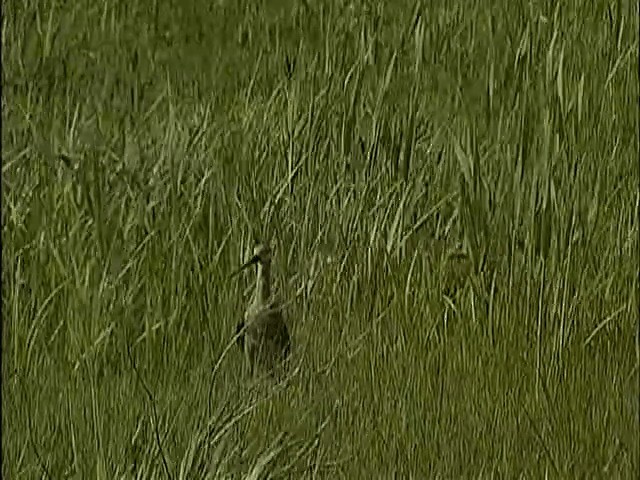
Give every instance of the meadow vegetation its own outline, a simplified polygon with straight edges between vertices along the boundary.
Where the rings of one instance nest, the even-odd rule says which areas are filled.
[[[638,193],[638,13],[632,1],[479,1],[257,0],[103,1],[6,0],[2,5],[2,478],[476,478],[626,478],[639,471]],[[293,341],[293,375],[285,386],[250,385],[232,338],[249,296],[252,276],[228,277],[248,257],[255,241],[269,241],[274,249],[274,275]]]

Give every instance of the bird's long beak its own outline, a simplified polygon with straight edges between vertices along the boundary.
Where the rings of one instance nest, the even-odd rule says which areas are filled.
[[[255,255],[252,258],[236,270],[230,275],[230,277],[234,277],[247,268],[259,262],[260,260],[259,256]]]

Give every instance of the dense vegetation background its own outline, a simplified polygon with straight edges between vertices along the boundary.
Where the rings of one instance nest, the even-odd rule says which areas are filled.
[[[289,478],[304,477],[351,478],[572,477],[630,478],[639,468],[638,209],[638,14],[634,2],[480,1],[379,2],[369,1],[103,1],[6,0],[2,22],[2,473],[4,478]],[[228,279],[258,239],[272,243],[278,292],[286,303],[296,366],[287,387],[248,383],[240,355],[230,342],[249,295],[251,275]]]

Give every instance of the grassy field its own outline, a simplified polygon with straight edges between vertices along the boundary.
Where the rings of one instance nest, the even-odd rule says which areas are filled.
[[[638,11],[632,1],[565,2],[397,1],[92,1],[6,0],[2,20],[2,478],[488,478],[631,478],[639,469],[638,211]],[[252,274],[229,278],[259,240],[273,244],[276,287],[286,306],[296,368],[286,387],[249,383],[232,336],[250,295]]]

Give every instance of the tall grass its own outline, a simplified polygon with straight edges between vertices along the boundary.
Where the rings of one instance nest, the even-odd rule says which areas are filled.
[[[96,478],[485,477],[629,477],[639,469],[638,415],[640,348],[638,330],[638,16],[631,2],[497,2],[262,1],[166,2],[11,0],[4,3],[2,91],[2,477]],[[250,277],[227,278],[259,239],[274,245],[277,289],[286,302],[297,370],[286,387],[251,386],[241,374],[242,358],[230,345],[250,287]]]

